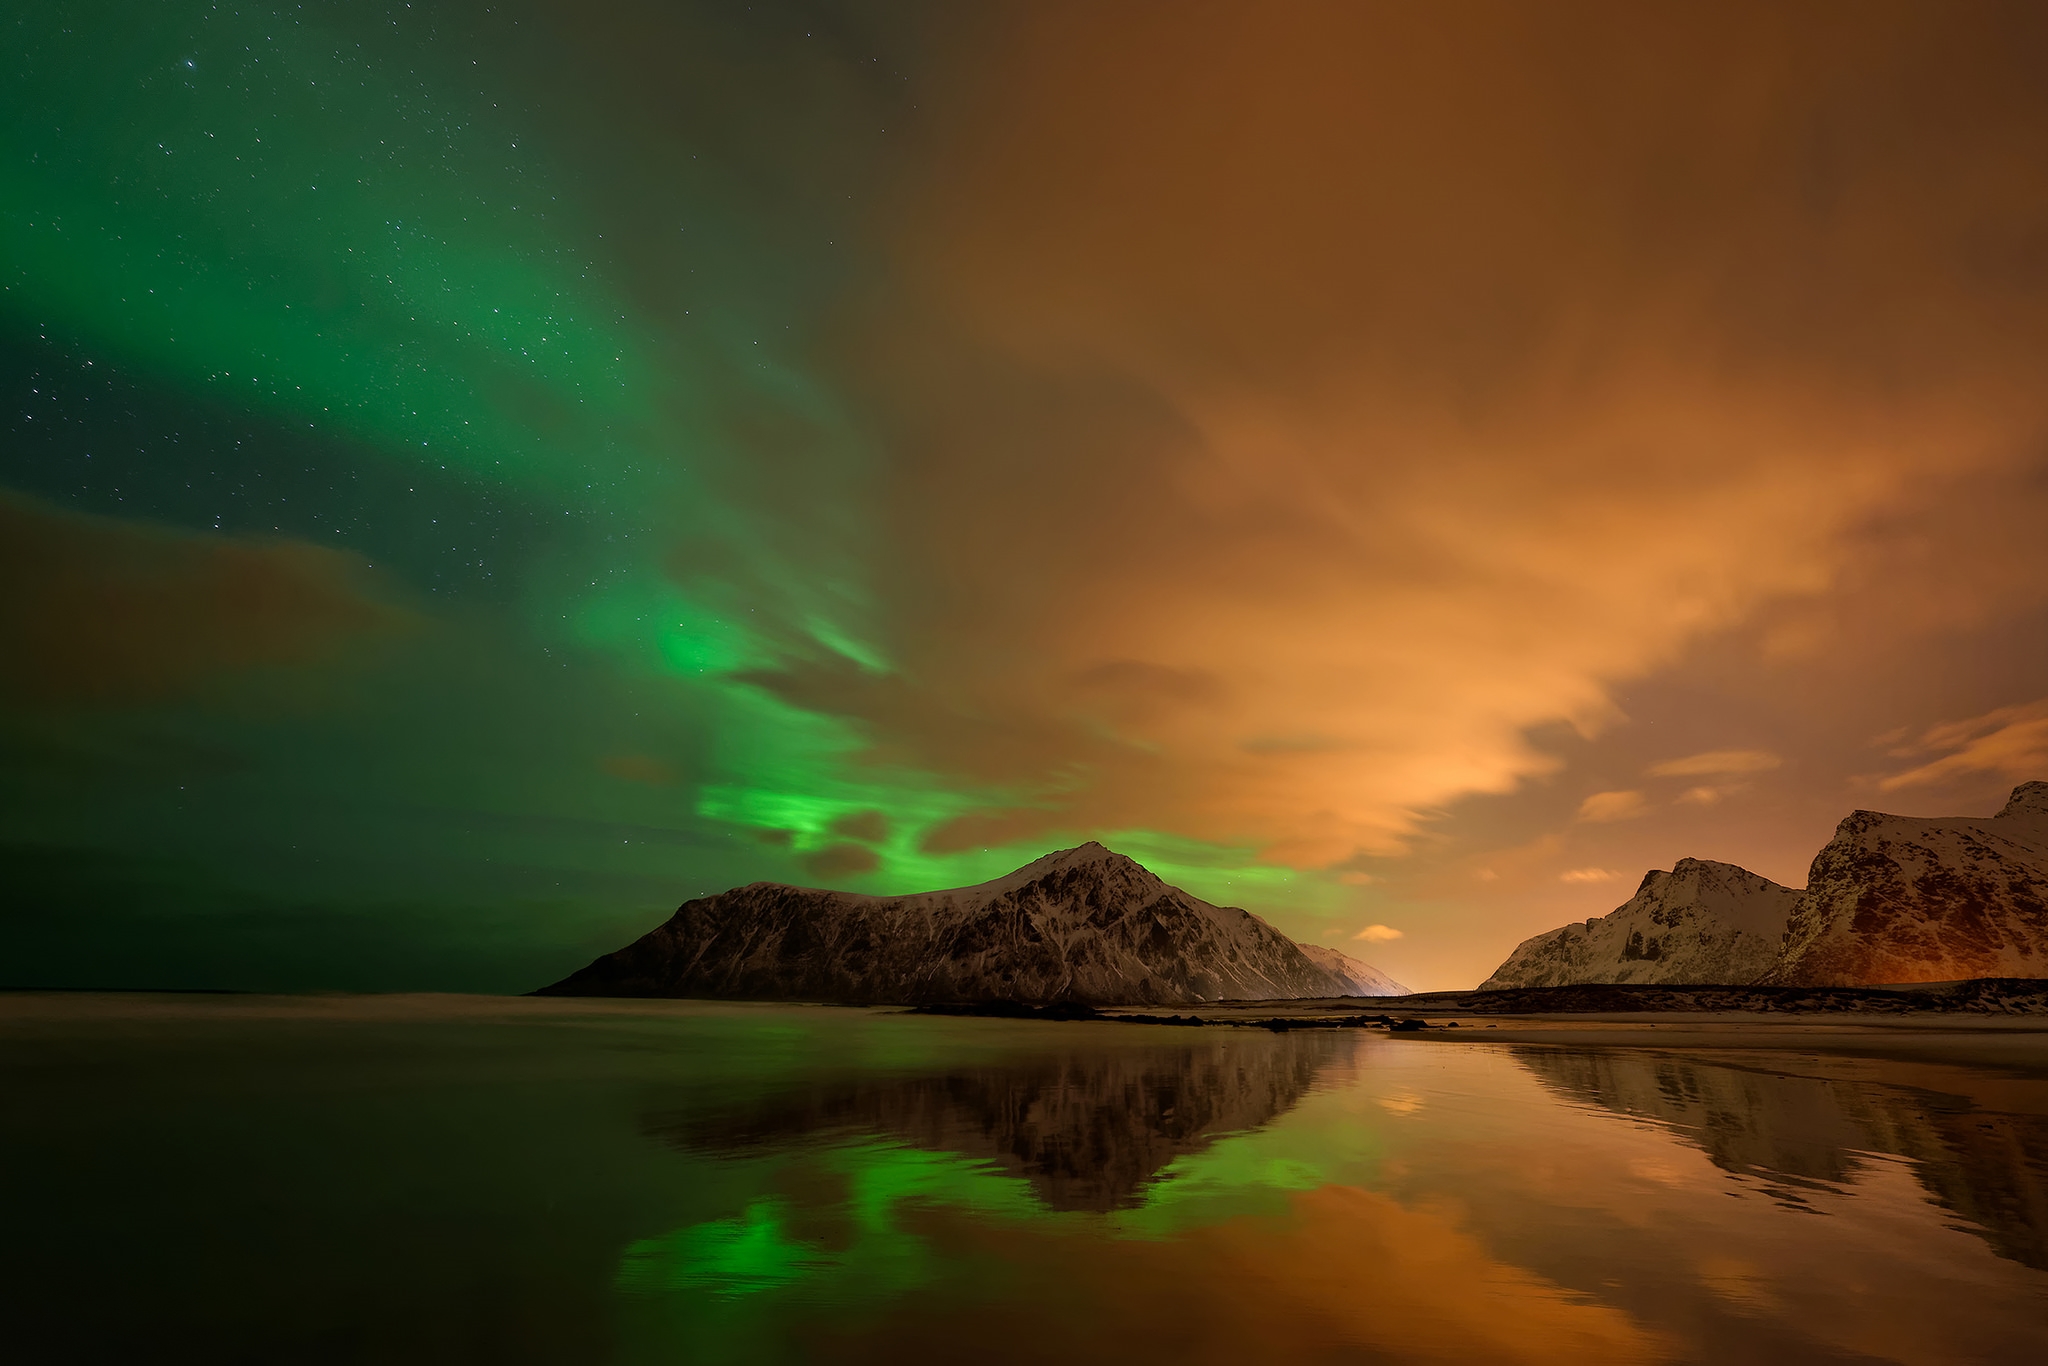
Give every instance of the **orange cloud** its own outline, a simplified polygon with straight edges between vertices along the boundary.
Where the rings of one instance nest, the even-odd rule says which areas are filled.
[[[2037,362],[2048,357],[2048,276],[1971,274],[1982,242],[2048,226],[2048,207],[2012,188],[2048,145],[2032,79],[1998,62],[1999,35],[1960,22],[1937,36],[1983,60],[1921,68],[1935,19],[1881,5],[1848,41],[1826,20],[1765,7],[1578,13],[1503,3],[1428,18],[1396,8],[1296,3],[1256,8],[1027,5],[978,30],[969,85],[933,91],[932,142],[892,221],[901,286],[848,318],[843,365],[894,456],[882,598],[894,605],[891,680],[796,670],[762,682],[863,723],[878,758],[962,776],[1005,797],[928,845],[965,848],[978,832],[1150,828],[1259,847],[1269,859],[1310,867],[1405,848],[1420,824],[1462,795],[1505,792],[1557,766],[1526,736],[1560,722],[1592,736],[1620,718],[1613,691],[1776,603],[1831,594],[1876,526],[1969,481],[2013,477],[2048,418]],[[1907,108],[1942,107],[1944,136],[1932,143]],[[1853,128],[1839,149],[1815,152],[1814,127]],[[1901,69],[1940,91],[1901,98]]]
[[[1750,773],[1777,769],[1783,761],[1775,753],[1759,750],[1721,750],[1701,753],[1661,762],[1651,766],[1647,771],[1651,776],[1699,776]]]
[[[877,843],[886,839],[889,832],[889,822],[883,811],[867,810],[843,815],[834,820],[831,825],[832,832],[847,838],[868,843]]]
[[[1578,805],[1577,816],[1579,820],[1593,822],[1611,822],[1629,819],[1639,815],[1647,808],[1643,792],[1632,790],[1599,792],[1589,795]]]
[[[1351,937],[1356,940],[1376,943],[1393,941],[1404,937],[1402,931],[1382,924],[1373,924],[1367,926]]]
[[[190,693],[217,677],[263,666],[299,666],[331,660],[352,643],[410,628],[412,615],[368,594],[359,562],[341,553],[301,542],[212,536],[64,511],[15,495],[0,493],[0,690],[34,704],[79,706],[145,703]]]
[[[838,843],[828,846],[805,857],[802,864],[808,872],[821,879],[836,880],[872,872],[879,866],[879,857],[871,850],[859,844]]]
[[[1881,781],[1878,788],[1884,791],[1937,783],[1972,774],[1995,773],[2016,781],[2048,776],[2048,698],[2027,704],[2000,708],[1968,720],[1932,727],[1914,744],[1898,752],[1910,754],[1948,752],[1941,757]]]

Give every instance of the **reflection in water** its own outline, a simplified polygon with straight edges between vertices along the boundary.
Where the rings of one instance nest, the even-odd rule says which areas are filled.
[[[1503,1262],[1448,1210],[1409,1208],[1377,1192],[1332,1183],[1295,1194],[1277,1214],[1197,1225],[1172,1240],[1112,1241],[1024,1229],[1004,1240],[1004,1274],[1014,1292],[980,1300],[926,1290],[870,1324],[836,1335],[821,1354],[839,1361],[877,1363],[949,1359],[969,1344],[975,1361],[1035,1366],[1045,1362],[1168,1362],[1223,1366],[1270,1362],[1409,1362],[1499,1366],[1620,1366],[1670,1360],[1672,1341],[1621,1310],[1593,1302],[1529,1271]]]
[[[1349,1043],[1333,1033],[1233,1034],[1206,1031],[1194,1042],[1104,1050],[1098,1037],[1061,1049],[930,1074],[820,1078],[744,1105],[651,1116],[648,1130],[686,1153],[719,1157],[780,1150],[798,1158],[787,1192],[765,1193],[737,1214],[636,1243],[626,1252],[618,1283],[630,1293],[696,1290],[727,1300],[802,1283],[807,1299],[867,1304],[929,1284],[946,1270],[915,1225],[939,1209],[1011,1226],[1070,1223],[1080,1214],[1112,1215],[1122,1237],[1157,1237],[1181,1225],[1189,1209],[1244,1193],[1314,1188],[1323,1173],[1281,1159],[1234,1171],[1227,1138],[1259,1128],[1302,1100],[1325,1070],[1350,1059]]]
[[[1980,1107],[1964,1096],[1826,1074],[1827,1068],[1797,1072],[1798,1060],[1779,1057],[1732,1060],[1628,1049],[1600,1050],[1531,1046],[1514,1049],[1517,1059],[1555,1093],[1618,1113],[1654,1119],[1699,1148],[1723,1171],[1758,1176],[1786,1203],[1805,1204],[1809,1187],[1844,1188],[1871,1167],[1871,1153],[1904,1157],[1929,1195],[2002,1256],[2048,1271],[2048,1115],[2008,1113]]]
[[[649,1129],[685,1154],[735,1160],[772,1151],[780,1160],[773,1185],[735,1213],[632,1244],[619,1267],[618,1288],[651,1312],[673,1314],[670,1341],[688,1341],[692,1360],[821,1359],[888,1362],[972,1353],[981,1362],[1322,1359],[1336,1346],[1392,1360],[1592,1365],[1666,1360],[1670,1343],[1628,1316],[1500,1259],[1449,1210],[1413,1207],[1353,1184],[1380,1162],[1381,1137],[1372,1125],[1344,1122],[1359,1101],[1360,1041],[1354,1034],[1205,1032],[1170,1046],[1104,1048],[1100,1034],[1050,1052],[932,1074],[819,1080],[747,1106],[652,1117]],[[1429,1103],[1406,1085],[1373,1100],[1377,1112],[1416,1116]],[[1290,1115],[1309,1105],[1337,1106],[1311,1128],[1286,1128]]]
[[[1324,1069],[1351,1056],[1350,1041],[1332,1031],[1230,1035],[1205,1030],[1192,1045],[1105,1052],[1098,1046],[1080,1046],[1003,1064],[889,1079],[837,1079],[742,1108],[651,1118],[649,1129],[687,1151],[714,1153],[847,1132],[883,1136],[918,1149],[959,1154],[1024,1178],[1045,1209],[1107,1211],[1140,1205],[1144,1187],[1177,1158],[1206,1149],[1221,1135],[1258,1128],[1301,1101]]]
[[[689,1341],[692,1359],[886,1361],[972,1350],[984,1362],[1297,1359],[1546,1363],[1742,1361],[1965,1363],[2048,1349],[2048,1282],[2015,1264],[2040,1265],[2042,1122],[1803,1057],[1705,1059],[1660,1052],[1402,1041],[1345,1034],[1202,1032],[1139,1048],[1132,1033],[1066,1032],[996,1062],[793,1083],[749,1103],[661,1113],[648,1128],[684,1156],[729,1162],[774,1157],[745,1206],[627,1248],[616,1279],[647,1343]]]
[[[1934,1366],[2048,1359],[2048,1275],[2040,1267],[2048,1081],[1967,1064],[1951,1038],[1912,1064],[1810,1052],[1523,1048],[1476,1038],[1013,1023],[794,1007],[436,998],[0,999],[0,1160],[15,1174],[0,1252],[0,1316],[11,1360],[611,1363],[897,1362],[958,1356],[989,1364],[1329,1362],[1591,1364],[1663,1361]],[[2048,1052],[2015,1033],[2002,1057]]]

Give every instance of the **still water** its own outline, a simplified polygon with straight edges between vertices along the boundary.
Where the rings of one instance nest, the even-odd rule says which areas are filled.
[[[1642,1048],[1385,1034],[954,1020],[845,1009],[439,997],[209,998],[0,996],[0,1150],[6,1185],[0,1333],[8,1361],[405,1362],[1499,1362],[1503,1363],[2048,1361],[2048,1075],[2028,1065],[1884,1056],[1885,1049]]]

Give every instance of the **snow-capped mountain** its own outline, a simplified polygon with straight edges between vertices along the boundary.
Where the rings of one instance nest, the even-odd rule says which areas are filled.
[[[1686,857],[1670,871],[1649,871],[1633,898],[1606,916],[1570,925],[1524,940],[1480,989],[1600,983],[1739,984],[1752,982],[1776,962],[1788,917],[1801,894],[1734,865]]]
[[[1310,961],[1347,986],[1336,994],[1363,996],[1399,996],[1413,994],[1410,989],[1398,983],[1376,968],[1336,949],[1316,944],[1302,943],[1297,945]]]
[[[1782,958],[1761,980],[1790,985],[1846,985],[2048,975],[2048,781],[2021,784],[1997,816],[1912,818],[1859,810],[1846,818],[1812,864],[1807,891],[1791,917]]]
[[[1280,931],[1245,910],[1213,906],[1167,884],[1132,860],[1093,842],[1047,855],[1000,879],[966,888],[886,898],[761,882],[685,903],[667,923],[541,992],[554,995],[661,996],[861,1003],[903,1003],[1002,1000],[1106,1004],[1181,1004],[1224,999],[1294,999],[1360,994],[1362,984],[1403,990],[1364,964],[1340,972],[1319,963]]]
[[[1995,817],[1912,818],[1867,811],[1852,812],[1813,861],[1805,891],[1790,890],[1732,865],[1685,858],[1669,873],[1652,871],[1631,900],[1609,915],[1533,937],[1521,944],[1481,989],[1597,983],[1859,986],[1996,977],[2048,977],[2048,781],[2022,783]]]

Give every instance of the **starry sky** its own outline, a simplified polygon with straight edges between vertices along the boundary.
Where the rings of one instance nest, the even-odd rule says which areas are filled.
[[[1791,885],[1849,809],[1985,815],[2048,758],[2048,12],[2030,3],[1850,4],[894,3],[88,4],[53,2],[8,17],[0,140],[0,984],[528,990],[643,931],[683,899],[761,878],[884,893],[966,884],[1095,837],[1197,893],[1366,958],[1418,989],[1472,985],[1528,934],[1612,909],[1648,869],[1688,855],[1733,861]]]

